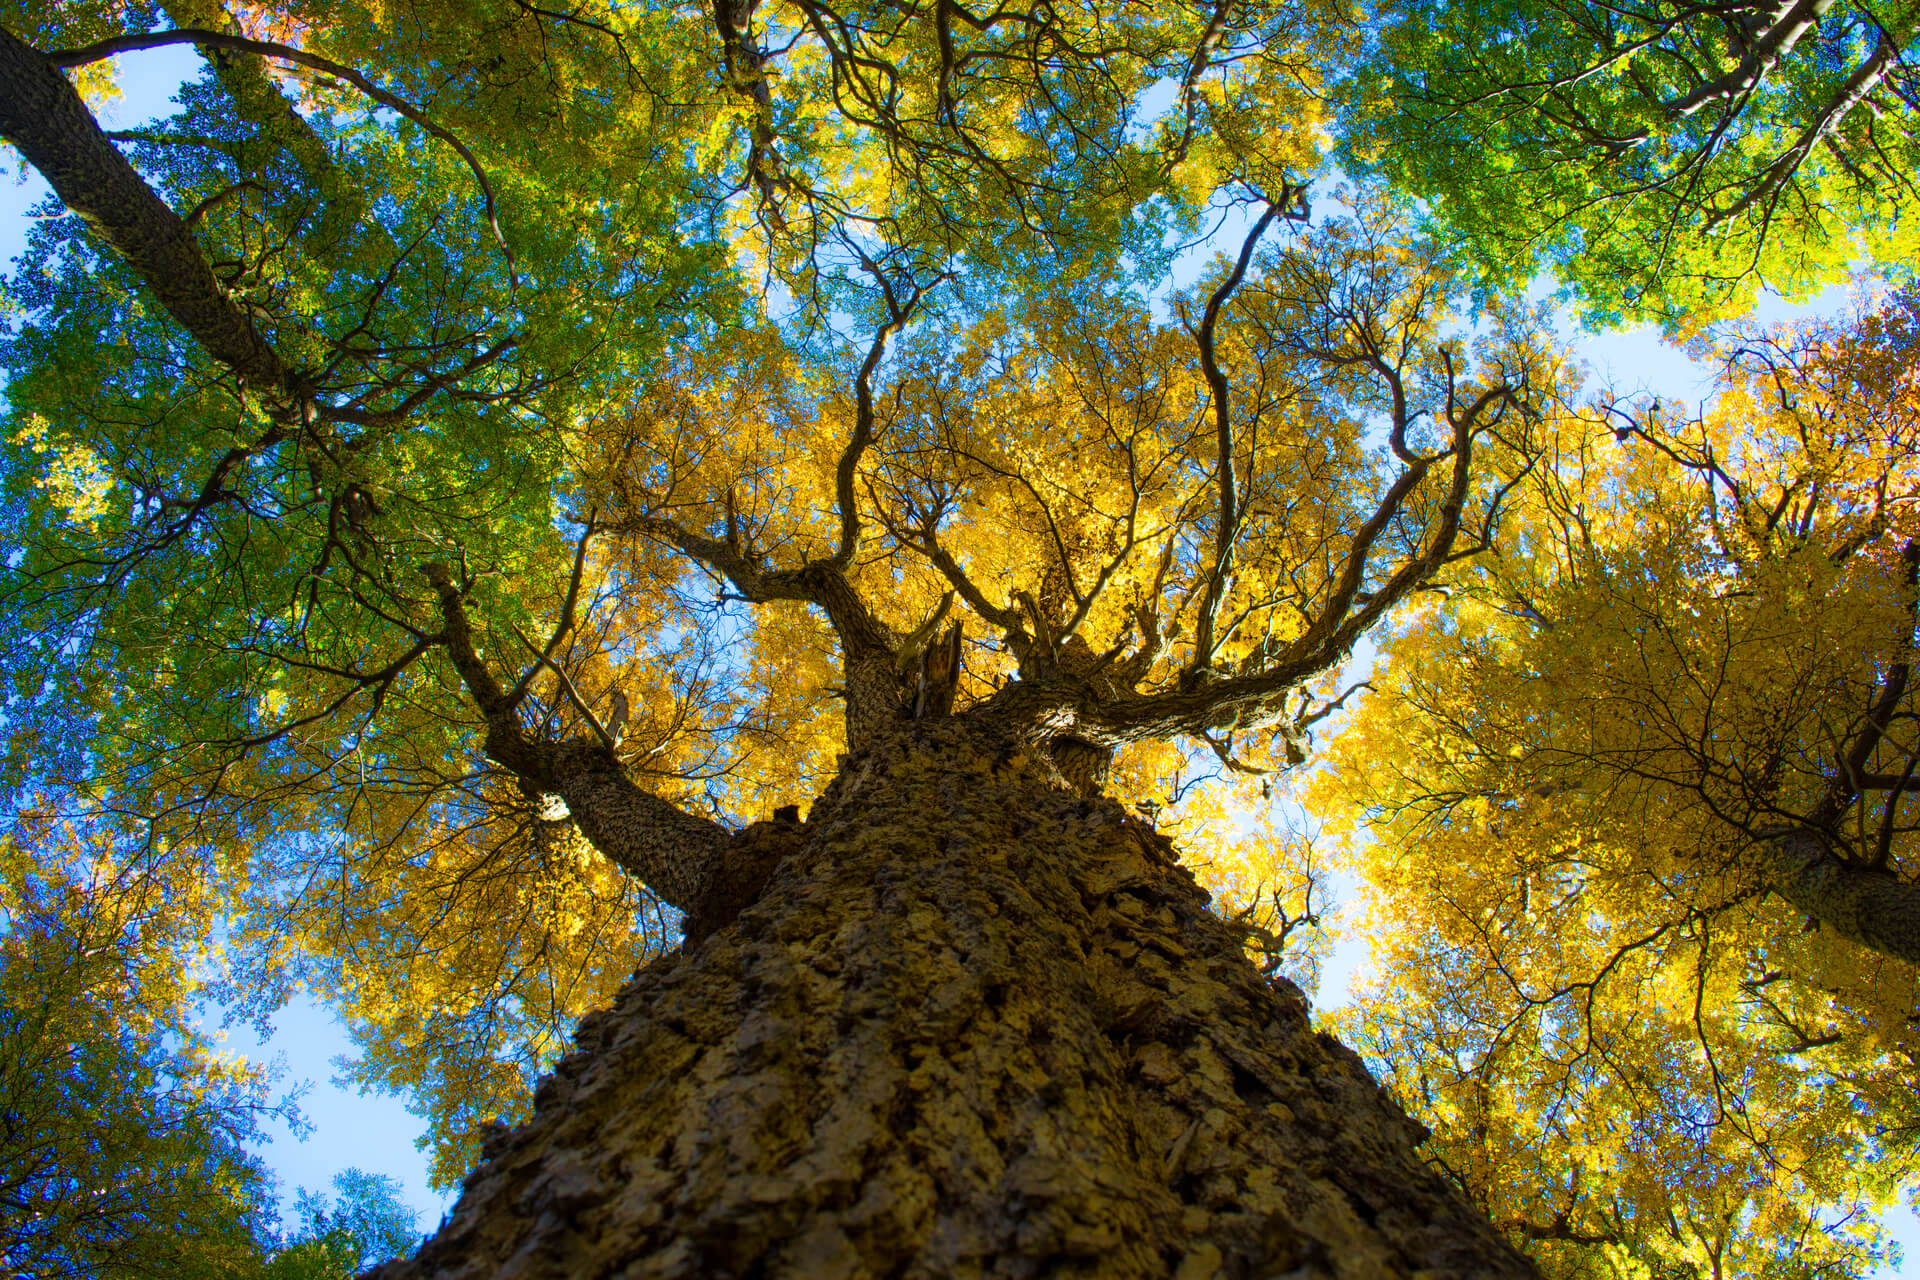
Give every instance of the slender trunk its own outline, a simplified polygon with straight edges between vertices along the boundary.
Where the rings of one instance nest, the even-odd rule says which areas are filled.
[[[1798,828],[1776,833],[1758,843],[1754,856],[1765,886],[1805,915],[1850,940],[1892,958],[1920,965],[1920,884],[1905,881],[1888,871],[1862,866],[1838,857],[1815,831]]]
[[[642,970],[611,1009],[582,1022],[579,1047],[538,1090],[534,1118],[493,1144],[443,1230],[412,1260],[383,1268],[380,1280],[433,1276],[595,1277],[1124,1276],[1526,1276],[1532,1268],[1413,1153],[1421,1134],[1376,1087],[1353,1054],[1311,1029],[1297,989],[1261,980],[1166,841],[1112,803],[1047,784],[1047,766],[1020,744],[963,717],[903,727],[856,754],[802,827],[789,826],[767,886],[730,924]]]

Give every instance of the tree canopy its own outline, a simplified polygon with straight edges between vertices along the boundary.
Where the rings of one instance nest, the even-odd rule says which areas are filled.
[[[133,868],[99,866],[89,882],[61,881],[41,873],[35,853],[15,836],[0,847],[0,1093],[0,1257],[10,1273],[38,1278],[202,1276],[228,1275],[255,1255],[254,1225],[264,1176],[245,1146],[264,1116],[278,1110],[258,1073],[224,1061],[193,1025],[186,1005],[190,940],[168,935],[184,913],[168,911],[164,891]],[[42,815],[23,815],[47,840],[66,835]]]
[[[1717,348],[1722,390],[1703,418],[1644,397],[1596,403],[1583,429],[1565,432],[1516,493],[1495,554],[1459,567],[1386,649],[1387,665],[1323,785],[1374,818],[1365,859],[1378,894],[1382,975],[1400,997],[1358,1013],[1355,1030],[1438,1134],[1433,1149],[1513,1229],[1568,1262],[1595,1256],[1754,1274],[1868,1266],[1880,1247],[1874,1212],[1915,1178],[1915,964],[1912,664],[1915,299],[1904,293],[1848,322],[1730,333]]]
[[[1267,968],[1312,969],[1292,936],[1313,908],[1301,846],[1274,831],[1271,783],[1343,726],[1315,808],[1368,818],[1385,971],[1399,989],[1347,1025],[1434,1134],[1428,1156],[1552,1267],[1859,1273],[1879,1245],[1866,1215],[1911,1181],[1917,890],[1912,852],[1913,306],[1905,294],[1842,330],[1723,336],[1726,390],[1700,420],[1640,399],[1591,401],[1541,315],[1507,301],[1544,260],[1600,314],[1655,314],[1695,328],[1769,284],[1810,288],[1859,251],[1903,255],[1907,19],[1860,11],[1410,10],[1376,31],[1332,5],[824,5],[213,5],[0,7],[0,131],[56,193],[7,289],[3,769],[19,885],[83,885],[136,868],[145,915],[121,945],[141,993],[181,992],[204,964],[239,1016],[265,1016],[297,985],[332,999],[362,1044],[361,1079],[408,1092],[431,1122],[437,1180],[454,1182],[529,1105],[536,1079],[639,964],[721,929],[764,885],[799,811],[900,723],[962,715],[1025,742],[1061,788],[1118,796],[1180,838]],[[110,135],[94,119],[112,55],[192,45],[206,65],[167,121]],[[1333,128],[1398,187],[1324,190]],[[1359,702],[1342,665],[1379,628],[1388,664]],[[103,1062],[159,1061],[140,1029],[96,1036]],[[1467,252],[1443,251],[1400,204],[1411,193]],[[180,1184],[244,1185],[241,1157]],[[1176,279],[1182,242],[1215,256]]]
[[[1598,318],[1655,318],[1677,329],[1744,314],[1762,286],[1792,297],[1808,296],[1845,275],[1861,258],[1903,268],[1912,261],[1915,157],[1914,9],[1899,4],[1601,3],[1508,0],[1491,4],[1417,3],[1391,8],[1374,53],[1347,92],[1343,158],[1358,168],[1381,172],[1426,203],[1432,218],[1497,288],[1545,268]]]

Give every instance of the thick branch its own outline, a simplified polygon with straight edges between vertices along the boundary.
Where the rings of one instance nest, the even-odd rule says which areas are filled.
[[[550,748],[554,757],[554,792],[564,800],[579,830],[596,849],[625,871],[649,886],[661,900],[689,914],[698,914],[711,878],[719,871],[733,843],[732,833],[711,820],[689,813],[634,784],[610,753],[593,741],[578,739]]]
[[[1664,105],[1669,116],[1676,119],[1691,115],[1712,103],[1739,96],[1754,89],[1774,66],[1809,32],[1814,30],[1830,0],[1788,0],[1776,8],[1772,22],[1756,33],[1760,38],[1751,41],[1736,66],[1711,80],[1703,81],[1687,94]]]
[[[651,888],[661,900],[683,911],[695,911],[703,903],[703,892],[734,839],[721,825],[689,813],[633,784],[611,751],[598,741],[581,738],[559,743],[531,740],[515,716],[515,700],[494,676],[475,646],[465,607],[464,588],[444,565],[424,566],[438,598],[444,625],[440,636],[456,669],[487,723],[486,753],[514,774],[529,794],[559,794],[584,837],[602,854]]]
[[[850,657],[894,652],[894,637],[875,616],[848,579],[829,559],[816,560],[799,570],[765,570],[733,530],[724,541],[701,536],[667,517],[640,515],[618,520],[605,527],[615,532],[648,535],[666,542],[697,562],[718,573],[748,603],[790,600],[816,604],[826,613]]]
[[[660,538],[723,577],[749,603],[790,600],[814,604],[825,613],[840,642],[843,666],[843,691],[847,706],[847,742],[856,750],[877,731],[912,712],[917,690],[911,672],[900,669],[898,638],[874,613],[844,572],[830,559],[817,559],[798,570],[763,570],[730,521],[725,541],[699,536],[670,519],[656,516],[633,516],[614,522],[610,529]]]
[[[763,208],[779,230],[784,230],[784,219],[776,196],[791,184],[773,129],[773,104],[768,82],[770,71],[767,57],[752,33],[752,23],[758,0],[713,0],[713,16],[726,65],[729,90],[752,102],[754,113],[747,167],[749,180],[758,188]]]
[[[1210,20],[1197,42],[1179,90],[1178,99],[1182,107],[1183,122],[1179,140],[1163,158],[1162,163],[1168,171],[1184,160],[1196,131],[1200,101],[1198,90],[1199,81],[1212,64],[1214,55],[1226,31],[1229,17],[1233,7],[1232,0],[1216,0]]]
[[[909,544],[926,557],[978,615],[1010,636],[1017,634],[1025,637],[1024,617],[1018,610],[993,604],[952,555],[938,540],[935,534],[928,532],[924,537]]]
[[[1920,966],[1920,884],[1903,880],[1889,871],[1862,866],[1837,856],[1819,833],[1802,827],[1768,834],[1758,842],[1751,857],[1765,887],[1814,920],[1851,941],[1889,957]]]
[[[1729,207],[1713,213],[1700,228],[1704,232],[1743,213],[1763,199],[1770,199],[1796,173],[1816,144],[1832,135],[1856,108],[1866,102],[1898,63],[1899,47],[1883,34],[1873,54],[1859,67],[1802,129],[1794,142],[1762,171],[1758,180],[1750,182],[1744,194]]]
[[[0,27],[0,137],[20,149],[63,201],[140,274],[164,308],[217,360],[234,370],[247,384],[276,401],[296,399],[293,377],[242,309],[222,290],[183,220],[149,187],[100,129],[76,91],[51,60]]]
[[[809,601],[811,597],[796,572],[763,569],[733,528],[730,514],[728,538],[720,540],[705,537],[668,518],[650,515],[633,515],[615,521],[607,526],[611,532],[644,535],[662,540],[705,567],[721,575],[732,589],[749,603],[764,603],[775,600]]]
[[[442,126],[419,107],[384,90],[355,69],[296,47],[206,29],[191,27],[153,33],[115,37],[79,49],[57,51],[45,59],[53,67],[81,66],[123,52],[156,48],[188,42],[206,49],[226,49],[282,59],[318,72],[345,83],[373,101],[400,114],[456,151],[473,175],[483,195],[489,225],[511,268],[514,263],[499,224],[493,190],[477,158],[458,136]]]
[[[232,49],[203,47],[201,51],[242,118],[250,121],[296,162],[325,201],[316,233],[319,244],[336,244],[357,228],[386,241],[383,226],[363,222],[368,198],[335,162],[327,144],[267,70],[266,59]],[[238,35],[243,31],[222,0],[164,0],[162,7],[177,28],[210,27]]]

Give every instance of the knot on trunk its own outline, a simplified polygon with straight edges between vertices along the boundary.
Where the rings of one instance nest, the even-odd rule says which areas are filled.
[[[802,847],[806,833],[795,808],[783,807],[772,822],[756,822],[737,834],[729,845],[710,861],[695,901],[684,916],[685,947],[690,949],[730,923],[761,895],[779,863]]]
[[[1113,754],[1113,749],[1070,736],[1058,736],[1047,742],[1047,753],[1065,785],[1082,795],[1090,797],[1101,794],[1107,782]]]

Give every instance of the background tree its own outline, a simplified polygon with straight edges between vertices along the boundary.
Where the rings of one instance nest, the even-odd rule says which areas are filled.
[[[202,916],[179,900],[194,889],[155,865],[123,862],[108,842],[53,819],[45,809],[19,814],[0,852],[0,1162],[0,1251],[11,1274],[33,1280],[73,1277],[181,1277],[198,1280],[342,1280],[417,1246],[412,1212],[399,1203],[395,1180],[350,1169],[335,1178],[336,1200],[305,1190],[297,1196],[300,1228],[283,1236],[271,1178],[247,1147],[261,1142],[261,1121],[275,1117],[299,1132],[304,1125],[292,1097],[273,1100],[269,1073],[233,1060],[203,1031],[211,940],[193,931]]]
[[[346,1280],[381,1262],[409,1253],[419,1243],[414,1228],[414,1212],[399,1201],[400,1185],[392,1178],[348,1168],[332,1178],[336,1195],[331,1203],[321,1194],[302,1188],[295,1203],[300,1225],[259,1268],[259,1280]]]
[[[0,847],[0,1106],[0,1256],[10,1274],[44,1280],[72,1277],[208,1277],[238,1274],[256,1256],[256,1224],[269,1189],[256,1159],[244,1149],[263,1117],[291,1114],[287,1103],[273,1104],[261,1075],[223,1060],[191,1021],[193,942],[166,888],[136,866],[116,865],[112,850],[29,812]]]
[[[1049,59],[1011,57],[994,40],[1059,36],[1051,8],[996,28],[947,9],[914,17],[976,26],[978,42],[937,40],[932,120],[964,137],[966,101],[1002,104],[981,192],[1008,209],[1045,177],[1012,162],[1068,124],[1112,154],[1074,160],[1090,199],[1045,204],[1045,234],[957,244],[897,164],[923,109],[905,96],[874,119],[834,102],[884,200],[828,202],[783,143],[762,46],[738,13],[718,15],[748,158],[715,160],[702,143],[738,117],[676,92],[689,13],[524,15],[537,53],[459,13],[380,52],[400,70],[379,81],[312,47],[197,27],[50,51],[0,33],[0,127],[89,226],[52,226],[20,285],[27,314],[10,346],[13,437],[40,465],[13,474],[10,645],[25,667],[12,765],[237,907],[254,974],[311,976],[343,991],[371,969],[422,980],[493,962],[365,1012],[400,1044],[406,1025],[474,1026],[451,986],[493,991],[503,1026],[555,1017],[639,947],[620,875],[683,915],[683,945],[647,966],[536,1095],[534,1118],[490,1141],[463,1208],[419,1265],[494,1272],[505,1255],[563,1274],[640,1260],[660,1274],[1102,1266],[1135,1274],[1329,1266],[1358,1275],[1526,1269],[1411,1156],[1412,1133],[1339,1047],[1313,1037],[1297,990],[1261,979],[1162,837],[1100,794],[1128,753],[1188,739],[1245,770],[1293,759],[1327,707],[1322,680],[1396,600],[1489,535],[1503,482],[1526,458],[1541,340],[1516,316],[1474,358],[1442,335],[1456,290],[1399,228],[1375,219],[1335,224],[1263,255],[1263,236],[1306,211],[1289,144],[1249,128],[1313,87],[1276,56],[1315,39],[1314,13],[1215,10],[1180,48],[1171,151],[1131,141],[1133,98],[1067,91]],[[129,167],[58,71],[118,49],[181,41],[297,67],[354,91],[318,147],[245,76],[214,77]],[[1144,291],[1156,261],[1113,258],[1194,156],[1227,166],[1256,217],[1235,257],[1157,321]],[[306,220],[335,178],[363,195],[332,241]],[[773,238],[757,263],[721,234],[744,206]],[[1097,45],[1099,73],[1157,79],[1163,63]],[[733,273],[745,261],[788,289],[764,312]],[[514,911],[478,948],[450,949],[497,902]],[[805,819],[764,801],[826,785]],[[493,92],[496,65],[547,83]],[[33,750],[69,726],[86,749]],[[1144,156],[1145,188],[1107,182]]]
[[[1377,49],[1351,87],[1343,159],[1357,171],[1377,171],[1420,200],[1494,286],[1549,268],[1600,319],[1653,318],[1677,328],[1743,315],[1762,285],[1797,299],[1837,280],[1861,257],[1896,266],[1913,258],[1915,95],[1911,62],[1917,12],[1910,4],[1592,3],[1526,0],[1483,5],[1415,4],[1393,11]]]
[[[1903,293],[1850,323],[1732,334],[1718,346],[1724,383],[1711,412],[1691,422],[1656,402],[1615,403],[1554,446],[1516,494],[1495,555],[1458,568],[1390,649],[1379,693],[1364,703],[1332,787],[1371,816],[1384,991],[1351,1028],[1438,1136],[1429,1151],[1515,1235],[1568,1275],[1632,1264],[1751,1275],[1864,1272],[1885,1247],[1873,1215],[1914,1180],[1916,983],[1911,655],[1915,637],[1915,300]]]

